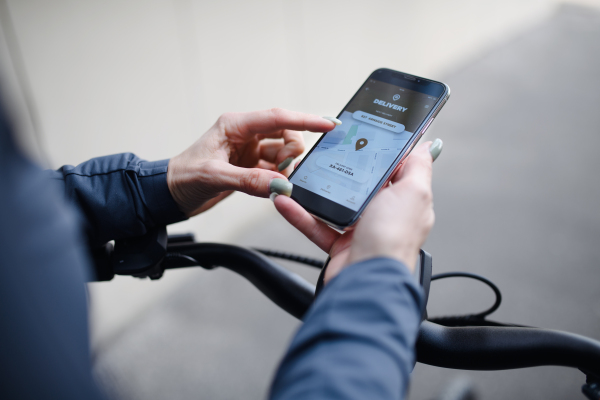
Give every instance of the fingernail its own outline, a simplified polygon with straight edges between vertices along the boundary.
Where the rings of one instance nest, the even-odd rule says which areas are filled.
[[[274,202],[276,197],[279,195],[276,193],[271,193],[270,198],[271,201]]]
[[[443,142],[441,139],[437,138],[431,145],[429,150],[433,160],[434,161],[436,160],[442,151],[443,147]]]
[[[334,117],[325,116],[321,118],[323,118],[334,123],[334,124],[338,126],[342,124],[342,121]]]
[[[271,192],[283,195],[290,197],[293,189],[293,184],[288,181],[284,179],[278,178],[273,178],[270,183],[269,188]]]
[[[278,170],[281,171],[285,169],[291,164],[294,159],[294,157],[288,157],[278,165]]]

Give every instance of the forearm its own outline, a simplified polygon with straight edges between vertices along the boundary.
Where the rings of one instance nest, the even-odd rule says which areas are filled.
[[[409,375],[414,365],[414,347],[420,321],[423,295],[417,283],[404,265],[392,259],[380,258],[357,263],[347,268],[327,285],[307,314],[304,324],[295,337],[278,371],[269,397],[274,400],[310,399],[398,399],[403,397],[408,385]]]
[[[130,153],[125,153],[92,159],[76,166],[64,166],[57,171],[46,171],[64,191],[67,200],[75,204],[80,211],[91,245],[99,245],[107,241],[122,238],[143,235],[147,230],[159,225],[165,225],[186,219],[178,208],[169,191],[166,179],[168,160],[153,162],[145,161]]]

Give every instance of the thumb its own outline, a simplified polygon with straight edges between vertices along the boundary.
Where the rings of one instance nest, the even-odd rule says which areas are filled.
[[[259,168],[247,168],[239,167],[226,163],[220,163],[214,169],[214,188],[219,191],[232,190],[240,191],[253,196],[260,197],[269,197],[271,193],[270,188],[271,181],[276,178],[287,180],[285,176],[277,172]]]

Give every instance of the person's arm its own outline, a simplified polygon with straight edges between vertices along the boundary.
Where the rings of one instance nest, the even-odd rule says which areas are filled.
[[[64,166],[57,171],[46,171],[64,192],[67,200],[76,205],[80,212],[91,245],[100,245],[110,240],[143,235],[154,226],[167,225],[187,218],[179,209],[172,197],[167,184],[167,169],[169,160],[151,162],[143,160],[131,153],[125,153],[91,159],[77,166]]]
[[[289,197],[275,196],[274,202],[277,209],[289,222],[331,256],[323,275],[325,287],[309,311],[304,324],[293,341],[291,349],[278,372],[272,390],[272,400],[290,400],[303,398],[343,400],[352,399],[403,399],[408,383],[408,376],[414,362],[414,346],[419,325],[422,295],[410,273],[414,270],[419,251],[433,225],[434,217],[431,184],[431,170],[433,157],[429,150],[430,143],[424,143],[413,152],[399,171],[392,176],[392,185],[381,190],[366,210],[353,230],[342,234],[316,219]]]
[[[398,400],[404,396],[408,386],[410,373],[414,365],[414,347],[424,301],[422,291],[406,267],[398,261],[390,258],[377,258],[356,263],[348,267],[326,285],[307,314],[303,325],[296,335],[278,371],[271,389],[270,400],[314,399],[343,400],[361,399]]]
[[[245,113],[230,113],[222,115],[212,127],[185,151],[171,159],[153,162],[145,161],[129,153],[96,158],[75,166],[65,166],[57,171],[48,171],[65,193],[68,199],[77,205],[85,222],[85,226],[91,245],[96,246],[111,240],[142,235],[155,226],[171,224],[205,211],[226,197],[233,191],[240,191],[254,196],[268,197],[272,188],[283,191],[292,186],[285,178],[291,161],[303,152],[304,147],[301,130],[320,132],[331,130],[334,126],[332,122],[317,116],[280,109],[272,109]]]

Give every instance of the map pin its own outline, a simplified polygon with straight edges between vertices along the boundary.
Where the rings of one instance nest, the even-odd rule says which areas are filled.
[[[360,138],[362,139],[358,139],[355,146],[357,152],[360,149],[364,148],[368,143],[368,140],[364,138]]]

